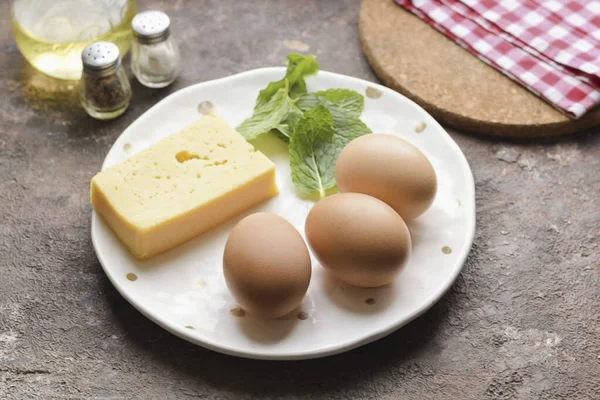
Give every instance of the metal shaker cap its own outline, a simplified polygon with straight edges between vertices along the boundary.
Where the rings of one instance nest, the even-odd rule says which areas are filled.
[[[135,38],[142,44],[150,44],[162,41],[168,38],[170,34],[170,19],[165,13],[157,10],[152,10],[139,13],[132,19],[132,28]]]
[[[99,41],[100,42],[95,42],[85,47],[82,52],[81,59],[82,57],[83,68],[86,72],[103,75],[112,73],[120,64],[120,57],[119,48],[111,42]]]

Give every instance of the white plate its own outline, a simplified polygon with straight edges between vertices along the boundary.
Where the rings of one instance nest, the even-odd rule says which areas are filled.
[[[300,310],[307,319],[299,319],[296,312],[280,320],[264,321],[248,317],[236,317],[230,311],[237,306],[226,288],[222,272],[222,253],[229,231],[239,219],[252,212],[267,211],[283,216],[302,233],[306,215],[313,203],[298,197],[291,181],[286,147],[275,138],[259,140],[257,147],[277,164],[277,184],[282,192],[272,200],[177,248],[144,262],[134,260],[101,218],[94,213],[92,219],[92,241],[101,265],[118,291],[143,314],[167,330],[191,342],[216,351],[243,357],[265,359],[306,359],[340,353],[383,337],[417,317],[439,300],[458,276],[472,244],[475,224],[474,182],[468,163],[458,146],[435,120],[416,104],[388,88],[352,77],[322,71],[307,80],[309,91],[337,88],[348,88],[364,94],[369,87],[381,97],[366,97],[362,119],[373,131],[395,134],[413,143],[423,151],[434,166],[439,184],[437,196],[430,210],[409,225],[413,241],[413,252],[408,264],[392,286],[374,289],[362,289],[343,285],[328,277],[313,258],[313,278]],[[285,68],[264,68],[188,87],[165,98],[132,123],[116,141],[105,160],[103,169],[118,163],[162,138],[178,131],[200,117],[198,104],[210,100],[216,113],[231,125],[236,126],[251,114],[257,94],[269,81],[278,80],[284,75]],[[133,273],[139,278],[134,281],[127,278]]]

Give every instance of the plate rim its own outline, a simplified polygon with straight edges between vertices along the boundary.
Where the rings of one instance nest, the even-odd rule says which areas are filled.
[[[472,171],[464,154],[458,145],[441,125],[426,111],[420,106],[408,98],[393,90],[377,83],[342,74],[320,70],[317,74],[326,78],[340,78],[373,87],[388,95],[394,96],[420,110],[423,114],[428,116],[437,129],[441,130],[446,141],[459,154],[459,161],[464,172],[463,177],[467,191],[467,195],[473,202],[472,212],[467,217],[472,221],[466,228],[466,240],[459,252],[457,263],[459,264],[440,291],[425,299],[423,305],[419,307],[402,320],[388,324],[365,337],[345,342],[340,345],[330,345],[307,351],[293,351],[282,354],[271,354],[248,350],[243,350],[216,343],[209,339],[200,339],[189,334],[184,327],[175,326],[165,322],[144,305],[136,301],[120,284],[107,266],[102,253],[99,249],[98,239],[95,234],[95,226],[99,217],[96,212],[92,210],[91,232],[92,244],[98,260],[104,272],[122,297],[144,316],[164,329],[177,336],[189,342],[219,353],[251,359],[272,360],[294,360],[311,359],[325,357],[345,352],[380,339],[403,327],[417,318],[427,311],[445,295],[455,282],[462,270],[472,246],[475,234],[476,220],[475,186]],[[173,92],[158,102],[133,121],[117,138],[106,155],[101,168],[105,169],[110,154],[124,135],[131,130],[144,119],[149,117],[155,109],[175,96],[180,96],[200,86],[215,84],[248,76],[274,72],[281,73],[285,72],[285,67],[267,67],[255,69],[216,79],[197,83]]]

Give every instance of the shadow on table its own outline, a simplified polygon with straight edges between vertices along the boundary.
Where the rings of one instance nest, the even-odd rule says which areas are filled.
[[[557,144],[590,140],[591,136],[596,135],[600,131],[600,127],[592,127],[573,133],[554,136],[528,137],[506,137],[490,135],[484,132],[477,132],[465,131],[457,129],[452,126],[444,124],[443,127],[455,139],[462,137],[478,141],[487,142],[491,144],[502,145],[511,145],[527,147],[557,145]]]
[[[89,116],[80,105],[78,88],[79,82],[75,80],[61,80],[50,77],[36,70],[24,60],[15,81],[20,93],[20,99],[34,112],[27,122],[35,125],[46,124],[67,125],[66,133],[71,136],[80,137],[107,134],[115,127],[125,128],[146,110],[168,95],[179,88],[174,85],[161,89],[151,89],[140,84],[133,75],[128,67],[128,63],[125,64],[131,84],[133,93],[130,105],[124,114],[112,120],[97,120]]]
[[[144,317],[121,297],[106,278],[104,278],[104,291],[111,306],[119,330],[124,332],[130,346],[135,347],[137,352],[144,353],[157,370],[176,370],[183,376],[187,376],[185,388],[190,389],[211,386],[237,393],[241,396],[262,395],[266,396],[323,394],[328,391],[336,392],[342,388],[346,390],[361,386],[362,382],[372,380],[373,374],[391,368],[410,371],[421,368],[414,360],[422,354],[438,354],[444,349],[436,341],[441,321],[446,320],[448,312],[456,301],[457,293],[451,290],[425,314],[398,331],[380,340],[345,353],[320,359],[297,361],[265,361],[244,359],[220,354],[192,344],[171,334]]]
[[[321,291],[326,294],[330,301],[340,308],[350,311],[356,314],[372,314],[382,312],[392,303],[398,292],[398,289],[394,289],[395,283],[373,288],[365,288],[353,286],[342,282],[336,278],[322,267],[318,266],[318,273],[323,275],[322,280]]]

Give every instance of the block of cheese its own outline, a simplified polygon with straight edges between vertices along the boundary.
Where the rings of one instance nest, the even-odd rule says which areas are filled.
[[[176,246],[208,230],[259,203],[276,195],[278,191],[275,182],[275,165],[232,128],[216,116],[208,115],[178,133],[164,139],[120,164],[111,167],[97,174],[91,181],[91,202],[96,212],[101,215],[126,247],[137,259],[146,259]]]

